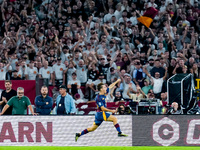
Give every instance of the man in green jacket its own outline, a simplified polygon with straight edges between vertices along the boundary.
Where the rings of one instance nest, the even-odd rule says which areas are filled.
[[[27,113],[27,108],[29,108],[32,114],[32,115],[36,115],[36,112],[35,114],[31,105],[31,103],[28,97],[24,96],[24,88],[20,87],[18,87],[17,90],[17,96],[13,96],[4,107],[1,113],[0,114],[1,115],[3,115],[7,109],[11,106],[13,107],[12,114],[13,115],[26,115]]]

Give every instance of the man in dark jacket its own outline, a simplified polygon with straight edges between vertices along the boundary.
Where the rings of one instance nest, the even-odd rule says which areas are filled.
[[[47,86],[42,86],[41,89],[41,95],[37,96],[35,99],[36,113],[38,113],[40,115],[50,115],[51,111],[53,107],[53,99],[46,94],[48,94],[48,90]]]
[[[12,97],[17,95],[17,92],[16,91],[12,89],[12,82],[9,80],[5,80],[5,88],[7,88],[3,91],[2,92],[0,100],[0,106],[1,104],[3,109],[4,107],[7,103]],[[9,107],[4,114],[5,115],[12,115],[12,107]]]

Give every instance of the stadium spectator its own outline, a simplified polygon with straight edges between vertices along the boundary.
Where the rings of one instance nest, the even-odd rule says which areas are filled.
[[[171,105],[171,108],[169,109],[167,114],[182,114],[183,113],[181,107],[177,102],[173,102]]]
[[[37,96],[35,99],[36,113],[38,113],[40,115],[50,115],[51,111],[53,107],[53,99],[51,97],[47,95],[48,93],[48,87],[46,86],[42,86],[41,89],[41,95]]]
[[[134,85],[133,81],[131,81],[132,78],[130,74],[125,73],[124,76],[124,80],[120,85],[120,91],[124,92],[122,94],[122,95],[125,100],[127,99],[131,99],[130,98],[127,94],[128,88],[129,90],[129,85],[131,85],[130,90],[132,93],[136,93],[137,89],[135,83]]]
[[[29,64],[29,68],[28,66],[25,70],[25,79],[28,80],[35,80],[38,73],[38,71],[36,67],[34,67],[34,63],[32,60]]]
[[[115,67],[111,67],[108,71],[107,76],[107,83],[110,84],[116,81],[119,77],[118,73],[117,72],[114,68]]]
[[[48,61],[44,61],[43,63],[43,67],[39,69],[39,73],[37,74],[39,74],[39,78],[44,79],[48,79],[50,85],[51,83],[52,85],[52,75],[53,71],[52,73],[52,67],[49,67],[48,65]]]
[[[104,76],[105,78],[104,73],[100,72],[102,73],[99,73],[99,75],[98,79],[94,81],[90,84],[90,88],[91,88],[93,92],[91,93],[91,97],[92,97],[96,96],[93,94],[98,94],[97,85],[101,83],[105,83],[104,84],[106,83],[106,78],[105,80]]]
[[[146,97],[146,96],[143,91],[142,91],[140,86],[138,85],[136,86],[137,90],[136,93],[132,94],[130,94],[130,90],[132,87],[132,86],[130,83],[128,90],[127,89],[127,94],[129,97],[131,99],[135,102],[140,102],[141,99],[145,97]]]
[[[4,65],[1,61],[0,63],[0,80],[5,80],[6,78],[6,74],[9,68],[10,64],[10,61],[8,64],[7,63],[5,67],[5,63]]]
[[[1,96],[0,106],[1,104],[3,109],[4,107],[12,97],[17,95],[17,92],[16,91],[12,89],[12,82],[9,80],[5,80],[5,87],[6,89],[2,91]],[[4,114],[7,115],[12,115],[12,107],[9,107],[5,112]]]
[[[84,100],[80,98],[80,94],[76,93],[74,96],[76,106],[80,103],[86,102]]]
[[[61,58],[59,56],[57,59],[57,63],[53,65],[52,69],[53,73],[53,82],[52,80],[53,85],[54,85],[58,86],[63,84],[65,83],[65,79],[64,70],[66,70],[66,66],[61,62]]]
[[[74,100],[71,95],[70,95],[65,91],[67,90],[66,86],[62,85],[58,87],[60,88],[59,89],[60,95],[57,97],[56,102],[56,114],[59,115],[71,115],[76,113],[76,109]]]
[[[32,115],[36,115],[38,114],[34,113],[34,111],[31,105],[31,103],[28,97],[24,96],[24,88],[20,87],[18,87],[17,90],[17,96],[13,96],[4,107],[1,113],[0,114],[1,115],[3,115],[9,107],[10,107],[14,108],[12,110],[12,115],[26,115],[27,113],[27,108],[29,108],[31,112]]]
[[[154,89],[149,89],[147,96],[148,99],[154,99],[155,97],[153,90]]]
[[[165,69],[165,73],[164,77],[160,77],[160,73],[158,72],[155,73],[155,78],[150,75],[147,70],[145,66],[144,70],[148,77],[152,79],[153,88],[153,92],[155,95],[155,97],[160,99],[160,95],[162,90],[163,83],[167,77],[167,66]]]
[[[159,73],[161,78],[165,75],[165,70],[162,66],[161,68],[160,60],[158,59],[156,59],[154,63],[154,67],[152,68],[150,72],[151,72],[151,76],[154,77],[155,77],[155,73],[158,72]]]
[[[73,74],[72,72],[72,80],[69,81],[67,87],[69,89],[69,93],[71,93],[74,98],[74,95],[78,93],[82,95],[82,92],[80,88],[81,86],[80,80],[77,79],[77,75],[75,71]]]
[[[17,70],[13,70],[12,72],[12,76],[9,78],[12,80],[22,80],[18,75],[18,71]]]
[[[145,79],[144,82],[144,86],[142,87],[142,91],[143,91],[145,95],[147,95],[149,90],[154,88],[152,87],[154,86],[150,85],[149,81],[150,82],[148,79]]]
[[[162,105],[158,108],[160,108],[159,113],[162,114],[166,114],[166,113],[168,109],[167,96],[167,92],[163,93],[161,93],[161,98],[160,101],[161,99],[160,103]]]
[[[138,86],[143,87],[144,86],[143,81],[146,76],[146,75],[143,71],[142,66],[140,62],[137,62],[135,66],[136,68],[133,72],[133,81],[137,84],[135,85],[140,85]]]
[[[79,60],[79,62],[77,66],[77,70],[76,71],[78,75],[77,78],[80,82],[82,86],[86,86],[85,85],[87,81],[87,74],[88,70],[87,69],[87,64],[86,66],[84,60],[80,59],[82,60]]]

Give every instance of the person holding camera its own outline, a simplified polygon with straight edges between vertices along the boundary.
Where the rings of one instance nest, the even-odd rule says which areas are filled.
[[[182,114],[181,106],[176,102],[173,102],[171,105],[171,107],[168,112],[167,114]]]
[[[126,108],[124,104],[120,104],[118,108],[117,109],[117,114],[122,115],[127,115],[129,113],[126,112]]]

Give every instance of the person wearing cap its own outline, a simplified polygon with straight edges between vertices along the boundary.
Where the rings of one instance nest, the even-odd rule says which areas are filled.
[[[108,53],[111,55],[112,59],[115,55],[116,50],[115,41],[114,39],[111,39],[109,43],[108,49]]]
[[[40,115],[50,115],[51,111],[53,107],[53,99],[51,97],[47,95],[48,93],[48,87],[46,86],[42,86],[41,89],[41,95],[37,96],[35,99],[36,113],[38,113]]]
[[[70,48],[68,46],[64,46],[63,45],[62,50],[58,51],[60,52],[60,56],[63,63],[64,63],[65,60],[68,60],[69,62],[69,59],[72,54],[70,54]]]
[[[153,58],[149,58],[148,60],[148,64],[146,65],[147,67],[148,72],[152,71],[151,70],[154,66],[154,59]]]
[[[149,84],[149,80],[147,79],[145,79],[144,82],[144,86],[142,87],[142,91],[147,95],[149,90],[154,88],[153,87],[153,86]]]
[[[119,76],[114,67],[111,67],[108,72],[107,75],[107,81],[108,83],[112,83],[118,79],[119,77]]]
[[[65,85],[60,85],[59,87],[59,91],[60,95],[56,98],[56,114],[59,115],[71,115],[76,113],[76,109],[74,100],[71,95],[70,96],[67,92],[67,89]]]
[[[106,62],[106,58],[103,56],[99,57],[100,59],[100,63],[98,64],[99,72],[103,73],[104,75],[105,78],[107,75],[108,70],[110,66],[111,66],[113,61],[109,63]]]
[[[53,73],[53,75],[52,82],[55,87],[55,85],[58,86],[65,83],[65,76],[64,71],[66,70],[66,66],[61,62],[61,58],[59,56],[57,59],[57,63],[53,65],[52,69]]]

